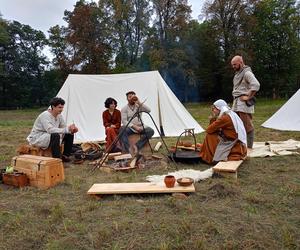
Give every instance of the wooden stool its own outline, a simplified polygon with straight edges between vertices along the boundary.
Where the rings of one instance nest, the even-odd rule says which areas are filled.
[[[137,143],[140,139],[140,135],[138,134],[133,134],[128,137],[129,145],[132,146]],[[152,154],[151,149],[149,143],[146,143],[142,149],[139,151],[143,154]]]
[[[52,157],[52,155],[51,148],[43,149],[35,146],[27,145],[29,144],[24,144],[20,146],[19,147],[17,151],[19,155],[27,154],[31,155],[40,156],[48,157]],[[61,152],[63,152],[63,143],[61,146]]]

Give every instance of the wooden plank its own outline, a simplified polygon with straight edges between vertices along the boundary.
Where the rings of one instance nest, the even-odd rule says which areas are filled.
[[[119,156],[123,154],[120,152],[116,152],[114,153],[109,153],[107,157],[109,160],[115,159],[114,158],[115,156]]]
[[[239,160],[241,161],[232,161],[220,162],[216,164],[213,168],[213,171],[216,172],[228,172],[235,173],[239,167],[243,162],[243,160]]]
[[[114,156],[114,160],[117,161],[128,159],[131,159],[132,158],[131,154],[121,154],[123,155]]]
[[[87,194],[127,194],[150,193],[177,193],[175,192],[186,193],[195,192],[195,188],[193,183],[192,185],[186,187],[180,186],[176,183],[174,187],[172,188],[168,188],[163,184],[159,184],[147,182],[142,182],[144,183],[111,183],[93,184],[93,186],[88,190]]]

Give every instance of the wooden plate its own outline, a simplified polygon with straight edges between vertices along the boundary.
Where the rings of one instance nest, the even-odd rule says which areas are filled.
[[[185,177],[177,179],[177,183],[181,186],[189,186],[194,183],[194,179],[188,177]]]

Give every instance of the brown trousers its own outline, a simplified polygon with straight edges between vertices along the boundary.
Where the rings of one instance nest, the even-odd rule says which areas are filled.
[[[240,112],[236,112],[241,119],[243,123],[247,134],[252,131],[254,130],[254,128],[252,120],[252,114],[248,113]]]

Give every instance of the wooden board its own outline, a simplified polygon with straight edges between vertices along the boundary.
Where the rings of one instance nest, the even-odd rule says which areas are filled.
[[[193,184],[189,186],[186,187],[180,186],[176,183],[174,187],[172,188],[168,188],[163,184],[157,184],[148,182],[145,182],[141,183],[111,183],[93,184],[93,186],[88,190],[87,194],[91,195],[100,194],[127,194],[150,193],[176,193],[174,192],[186,193],[195,192],[195,188]]]
[[[119,156],[123,154],[120,152],[116,152],[114,153],[109,153],[107,157],[109,160],[113,160],[115,156]]]
[[[131,159],[132,157],[132,155],[130,154],[124,154],[120,155],[114,156],[114,160],[117,161],[128,159]]]
[[[226,172],[235,173],[239,167],[243,162],[243,160],[239,160],[241,161],[232,161],[220,162],[213,167],[214,172]]]

